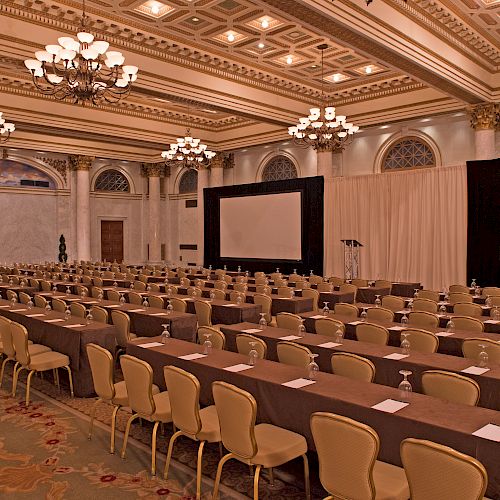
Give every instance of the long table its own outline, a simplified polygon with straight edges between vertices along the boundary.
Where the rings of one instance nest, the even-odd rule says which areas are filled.
[[[397,387],[402,379],[399,370],[403,369],[412,371],[412,375],[409,379],[414,389],[418,392],[422,392],[421,377],[423,372],[430,370],[443,370],[458,373],[462,370],[474,365],[473,361],[460,357],[434,353],[430,354],[411,351],[409,356],[399,360],[389,359],[384,357],[395,353],[404,354],[400,347],[384,346],[353,340],[343,339],[341,344],[326,347],[321,344],[331,343],[336,344],[331,337],[315,334],[306,333],[302,338],[293,339],[293,342],[306,346],[314,353],[318,354],[316,361],[322,371],[332,373],[331,357],[334,352],[345,352],[354,354],[367,358],[373,362],[376,368],[375,383],[393,387]],[[277,350],[276,345],[285,337],[297,333],[286,329],[269,327],[262,329],[251,323],[242,323],[234,325],[225,325],[220,328],[226,338],[226,349],[237,353],[236,338],[240,333],[249,333],[265,341],[268,349],[266,358],[278,362]],[[481,393],[479,405],[486,408],[500,410],[500,365],[490,365],[490,370],[482,375],[465,375],[475,380],[480,385]]]
[[[415,393],[410,395],[410,404],[392,415],[377,410],[371,407],[389,398],[399,400],[401,396],[396,388],[357,381],[320,371],[314,384],[298,389],[286,387],[281,384],[306,376],[304,369],[267,360],[258,360],[256,365],[251,369],[235,373],[229,372],[223,368],[247,362],[247,356],[227,351],[214,351],[208,356],[194,360],[182,360],[179,356],[202,352],[203,346],[172,339],[164,345],[150,348],[139,347],[140,342],[130,342],[126,352],[150,363],[154,372],[154,382],[164,389],[163,366],[173,365],[187,370],[199,379],[201,386],[200,402],[205,405],[213,404],[211,385],[216,380],[226,381],[252,393],[258,404],[258,421],[275,424],[305,436],[310,449],[315,449],[310,429],[310,416],[315,411],[327,411],[346,416],[369,425],[379,434],[381,445],[378,459],[400,466],[400,442],[407,437],[414,437],[438,442],[475,457],[482,462],[489,474],[488,496],[500,500],[500,443],[475,436],[471,434],[489,423],[500,425],[500,413],[493,410],[450,403],[439,399]]]
[[[116,345],[116,326],[96,322],[86,325],[85,320],[73,317],[66,321],[63,313],[52,311],[47,314],[44,309],[34,307],[28,310],[24,304],[17,304],[13,309],[8,301],[0,299],[0,315],[25,326],[28,331],[29,339],[36,343],[44,344],[56,351],[69,356],[73,377],[75,395],[79,397],[88,397],[93,395],[94,391],[90,367],[86,349],[87,344],[94,343],[114,352]],[[73,328],[69,325],[78,325]]]

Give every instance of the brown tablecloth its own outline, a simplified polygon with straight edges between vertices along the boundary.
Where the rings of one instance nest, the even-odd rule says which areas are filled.
[[[47,316],[44,309],[34,307],[29,311],[24,304],[19,304],[14,308],[8,308],[0,307],[0,315],[4,316],[27,327],[30,340],[47,346],[58,352],[69,355],[73,378],[75,395],[79,397],[91,397],[94,393],[91,372],[86,350],[86,344],[94,343],[114,352],[116,345],[116,326],[96,322],[86,325],[84,319],[74,317],[67,321],[48,323],[44,320],[53,319],[64,319],[64,314],[52,311]],[[75,328],[66,328],[70,324],[85,324]],[[8,301],[0,300],[0,306],[7,305]],[[44,316],[28,317],[33,314],[41,314]]]
[[[380,298],[385,295],[389,295],[391,292],[391,288],[374,287],[370,286],[368,287],[358,287],[357,292],[356,301],[360,302],[369,303],[375,303],[376,297],[378,295],[380,295]]]
[[[306,336],[293,341],[309,348],[314,353],[320,354],[316,360],[321,371],[332,373],[331,358],[333,352],[348,352],[367,358],[374,363],[376,370],[375,383],[397,388],[402,379],[399,369],[412,370],[413,374],[409,379],[415,391],[422,393],[421,376],[424,371],[431,370],[444,370],[458,373],[462,370],[473,365],[473,361],[458,357],[435,353],[429,354],[412,351],[409,357],[399,360],[388,359],[383,357],[393,353],[403,354],[400,347],[382,346],[354,340],[343,339],[342,344],[336,347],[321,347],[320,344],[334,341],[331,337],[315,334],[306,334]],[[491,366],[489,371],[480,376],[467,374],[467,376],[477,381],[481,389],[480,406],[500,411],[500,365]],[[286,329],[268,327],[260,332],[252,332],[251,334],[264,340],[268,346],[267,359],[278,361],[276,346],[280,339],[293,333]],[[236,325],[225,325],[220,329],[226,335],[226,349],[237,353],[236,336],[246,330],[255,329],[255,325],[248,322]]]
[[[8,284],[0,284],[0,297],[4,299],[8,298],[7,297],[7,291],[10,290],[14,291],[18,294],[19,292],[23,292],[31,295],[35,292],[35,288],[29,286],[13,285],[12,286]]]
[[[405,297],[413,297],[416,289],[421,290],[422,286],[420,282],[392,282],[391,294],[393,295]]]
[[[500,443],[473,436],[473,432],[490,423],[500,425],[500,413],[493,410],[450,403],[416,393],[411,394],[409,406],[393,414],[384,413],[370,407],[389,398],[400,399],[399,391],[391,387],[357,381],[326,373],[319,373],[315,383],[301,389],[288,388],[280,384],[306,376],[305,369],[260,359],[254,368],[233,374],[223,368],[246,362],[248,357],[228,351],[214,351],[209,356],[192,361],[182,360],[179,356],[202,351],[202,346],[173,339],[165,345],[148,349],[129,343],[127,352],[152,364],[154,372],[154,382],[164,389],[163,366],[172,365],[185,369],[197,377],[201,385],[201,403],[207,405],[213,403],[211,384],[217,380],[226,381],[252,393],[258,404],[258,421],[271,423],[304,435],[310,448],[314,449],[310,428],[310,415],[316,411],[327,411],[346,416],[370,425],[379,434],[381,446],[378,459],[400,466],[400,443],[404,438],[413,437],[435,441],[477,458],[487,469],[489,476],[488,496],[500,499],[500,472],[499,467]]]

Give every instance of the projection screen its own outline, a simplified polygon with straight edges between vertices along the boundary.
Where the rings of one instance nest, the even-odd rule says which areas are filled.
[[[220,258],[268,259],[300,260],[302,256],[301,242],[302,236],[301,207],[301,192],[290,192],[286,193],[271,194],[224,198],[220,198]]]

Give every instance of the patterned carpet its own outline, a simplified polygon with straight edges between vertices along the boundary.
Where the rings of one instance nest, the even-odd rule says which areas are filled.
[[[113,455],[109,454],[109,426],[112,408],[105,404],[98,405],[93,440],[87,440],[88,419],[94,398],[70,398],[67,390],[58,391],[48,378],[32,377],[32,400],[28,409],[23,405],[24,385],[19,385],[17,397],[13,399],[4,388],[10,387],[11,380],[6,376],[0,394],[0,497],[7,493],[9,499],[37,500],[44,499],[56,500],[63,499],[149,499],[161,497],[176,500],[194,500],[197,444],[186,438],[179,438],[176,442],[168,481],[161,480],[168,441],[172,432],[171,425],[165,426],[164,434],[158,434],[158,476],[152,477],[149,470],[150,462],[151,424],[133,424],[126,459],[122,460],[119,455],[122,442],[122,433],[130,414],[128,409],[119,410],[117,424],[117,452]],[[266,474],[261,476],[259,497],[264,500],[297,500],[305,498],[303,487],[302,463],[299,459],[276,471],[274,485],[270,485]],[[248,466],[231,459],[224,467],[220,497],[223,500],[241,500],[251,497],[253,481]],[[218,444],[205,446],[203,465],[202,499],[210,500],[219,454]],[[318,499],[326,496],[314,475],[317,465],[311,463],[313,499]]]

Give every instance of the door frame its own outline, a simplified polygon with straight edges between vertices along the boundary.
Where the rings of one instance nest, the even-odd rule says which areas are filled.
[[[123,217],[109,216],[101,215],[103,216],[97,216],[97,229],[97,237],[99,261],[102,257],[102,252],[101,231],[102,221],[123,221],[123,262],[128,264],[129,260],[129,233],[128,222],[127,217]]]

